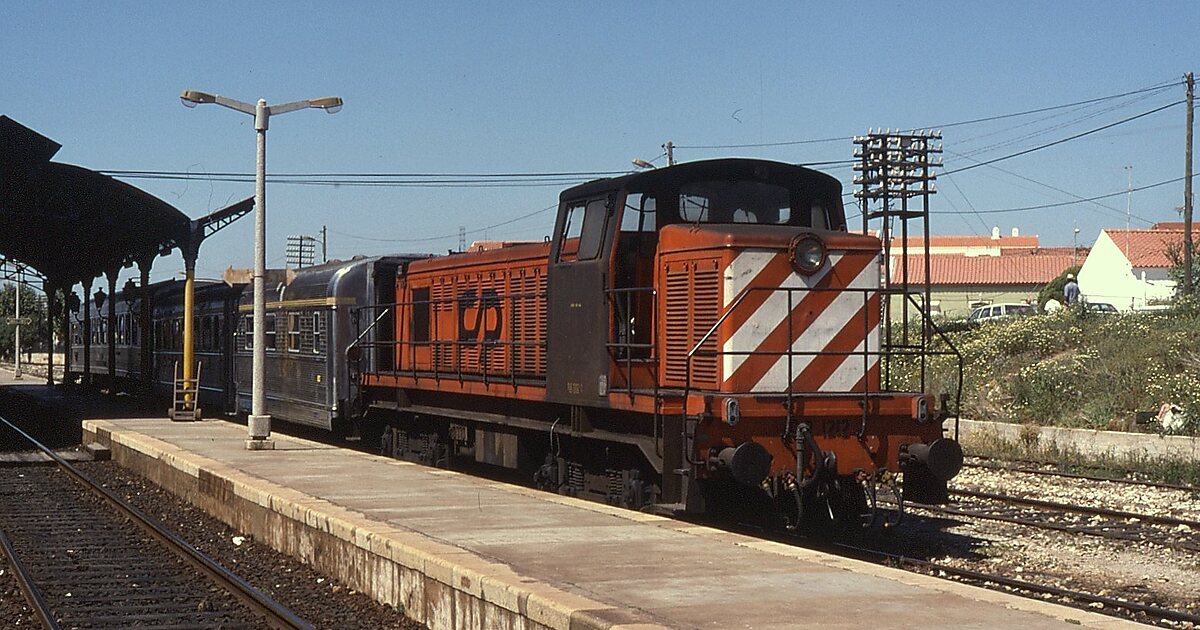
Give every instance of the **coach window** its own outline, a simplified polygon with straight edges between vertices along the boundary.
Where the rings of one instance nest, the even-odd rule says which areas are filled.
[[[264,324],[265,350],[277,350],[276,319],[276,315],[272,313],[265,316]]]
[[[202,351],[207,351],[211,349],[211,317],[205,316],[200,318],[200,338],[199,349]]]
[[[289,352],[299,352],[301,343],[301,334],[300,325],[301,317],[299,313],[288,313],[288,346],[287,348]]]
[[[243,337],[244,348],[248,350],[253,349],[254,335],[253,316],[248,314],[243,316]]]
[[[324,350],[321,323],[322,317],[319,311],[312,314],[313,345],[312,349],[314,353],[320,353]]]
[[[564,224],[559,255],[559,262],[582,261],[597,259],[603,243],[608,214],[608,201],[604,199],[597,199],[586,203],[574,205],[568,209]],[[578,239],[573,243],[568,243],[572,239]]]

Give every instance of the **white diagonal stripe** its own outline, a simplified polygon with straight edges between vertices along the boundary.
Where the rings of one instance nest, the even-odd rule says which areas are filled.
[[[869,305],[873,294],[859,291],[847,291],[838,294],[831,304],[812,322],[802,332],[792,346],[792,353],[820,353],[832,339],[847,326],[863,327],[862,316],[869,317],[869,313],[854,317],[864,305]],[[781,356],[765,375],[751,389],[755,392],[783,392],[790,386],[789,375],[789,359],[791,363],[790,375],[795,378],[819,355],[812,354],[786,355]],[[847,286],[857,288],[877,288],[879,280],[878,266],[869,263]]]
[[[723,344],[724,360],[724,378],[729,378],[747,359],[749,355],[729,353],[755,351],[770,333],[785,320],[789,311],[789,295],[787,291],[772,291],[766,300],[758,308]],[[830,255],[824,266],[814,274],[806,276],[793,272],[786,277],[779,288],[810,288],[818,284],[844,256],[839,253]],[[754,278],[762,269],[761,265],[752,275],[736,272],[725,277],[728,285],[730,278],[749,277]],[[791,297],[793,308],[799,304],[807,294],[799,294]],[[737,264],[741,256],[732,263]],[[742,291],[738,290],[734,297]],[[776,253],[781,256],[786,254]]]
[[[864,366],[862,354],[856,354],[840,357],[842,363],[818,389],[827,392],[848,392],[864,377]],[[871,332],[867,339],[867,371],[873,369],[879,360],[879,328],[877,325]],[[853,353],[863,353],[863,343],[859,343]]]

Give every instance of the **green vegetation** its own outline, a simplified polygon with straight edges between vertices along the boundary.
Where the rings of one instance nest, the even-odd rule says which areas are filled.
[[[46,303],[43,295],[28,286],[23,286],[21,290],[21,308],[23,317],[30,317],[32,325],[22,326],[22,351],[31,351],[41,347],[43,353],[46,343]],[[6,360],[11,360],[14,347],[14,327],[8,323],[8,318],[15,314],[16,283],[9,283],[0,288],[0,356]]]
[[[1200,434],[1200,303],[1186,300],[1167,312],[1102,315],[1071,309],[1050,314],[986,322],[979,326],[961,327],[945,335],[963,355],[962,414],[967,418],[1016,423],[1119,430],[1132,429],[1138,412],[1156,412],[1164,402],[1180,405],[1189,421],[1184,433]],[[935,357],[930,363],[928,390],[935,394],[949,393],[953,400],[957,387],[957,362],[951,357]],[[917,365],[911,360],[892,365],[894,383],[917,388]],[[1161,428],[1145,424],[1145,413],[1138,430],[1155,431]],[[945,342],[935,340],[934,349],[947,349]]]

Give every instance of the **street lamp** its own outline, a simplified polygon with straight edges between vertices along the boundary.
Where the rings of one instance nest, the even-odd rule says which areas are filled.
[[[245,445],[249,450],[271,449],[275,445],[270,439],[270,418],[265,409],[265,218],[265,167],[266,133],[271,115],[282,114],[301,109],[314,108],[322,109],[331,114],[340,111],[344,101],[339,97],[329,97],[291,102],[270,107],[264,99],[259,99],[255,105],[217,95],[186,89],[180,96],[182,103],[189,108],[198,104],[213,103],[254,116],[257,139],[257,158],[255,208],[255,246],[253,311],[252,405],[249,420],[249,439]]]

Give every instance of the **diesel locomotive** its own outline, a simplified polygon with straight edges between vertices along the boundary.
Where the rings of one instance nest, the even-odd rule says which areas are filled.
[[[890,364],[926,357],[929,333],[899,345],[887,334],[888,300],[905,298],[887,284],[888,261],[879,237],[849,230],[837,179],[796,165],[747,158],[691,162],[587,183],[562,191],[553,234],[541,242],[479,242],[463,253],[358,258],[300,270],[268,299],[266,404],[272,417],[371,439],[388,455],[442,467],[467,462],[510,469],[545,489],[642,509],[761,513],[790,528],[815,519],[850,521],[872,514],[879,488],[922,502],[941,502],[962,461],[962,451],[943,426],[952,411],[927,392],[902,389],[886,373]],[[215,284],[197,289],[200,322],[202,402],[248,410],[251,336],[250,291]],[[170,282],[122,305],[118,376],[135,376],[138,343],[154,344],[155,380],[162,382],[177,359],[179,290]],[[139,336],[133,310],[153,309],[155,334]],[[92,371],[105,372],[104,332],[94,333]],[[79,369],[82,349],[76,345],[73,366]]]
[[[707,511],[763,507],[791,527],[811,516],[848,520],[869,512],[877,489],[903,477],[905,494],[928,502],[945,498],[945,484],[961,467],[962,450],[942,429],[949,412],[924,391],[892,391],[881,377],[881,363],[925,351],[924,347],[895,348],[882,339],[886,264],[878,237],[848,231],[840,185],[834,178],[803,167],[759,160],[729,159],[695,162],[586,183],[562,192],[553,236],[544,242],[483,244],[473,252],[414,261],[396,280],[394,301],[360,309],[359,322],[376,321],[386,312],[394,326],[393,341],[354,343],[349,354],[376,367],[359,373],[361,403],[382,427],[385,451],[437,465],[459,458],[531,472],[540,487],[632,506]]]

